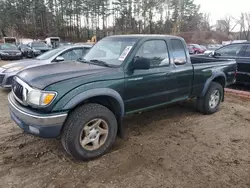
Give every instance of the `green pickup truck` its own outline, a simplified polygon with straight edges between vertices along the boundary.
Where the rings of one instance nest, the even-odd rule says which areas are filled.
[[[220,104],[224,99],[224,87],[235,82],[236,71],[237,67],[235,60],[226,60],[207,57],[190,57],[186,43],[182,38],[163,35],[127,35],[107,37],[98,42],[88,53],[85,57],[77,61],[56,63],[27,69],[19,73],[13,81],[12,91],[8,97],[11,118],[26,132],[44,138],[60,138],[66,151],[77,160],[85,161],[101,156],[112,146],[117,136],[123,136],[124,129],[122,121],[126,115],[193,98],[195,99],[197,109],[204,114],[214,114],[218,109]]]

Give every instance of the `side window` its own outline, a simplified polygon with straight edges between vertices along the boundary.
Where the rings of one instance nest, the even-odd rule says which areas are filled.
[[[171,40],[172,54],[174,59],[174,63],[177,65],[182,65],[186,64],[187,60],[185,48],[181,40],[177,39],[173,39]]]
[[[151,41],[147,41],[141,46],[136,55],[136,57],[146,58],[150,60],[150,66],[151,68],[163,66],[168,65],[170,64],[168,50],[166,42],[162,40],[149,40]]]
[[[241,50],[242,46],[241,44],[233,44],[235,45],[231,45],[223,47],[215,51],[218,53],[222,56],[230,56],[235,57],[233,56],[238,56]]]
[[[90,49],[88,48],[81,48],[73,50],[71,55],[71,57],[72,55],[71,60],[78,60],[79,58],[83,58],[85,55]]]
[[[83,57],[83,50],[84,49],[81,48],[73,50],[71,56],[72,54],[71,60],[78,60],[78,59]]]
[[[246,49],[245,54],[245,55],[243,56],[248,57],[250,58],[250,45],[248,45]]]
[[[64,60],[68,61],[69,60],[73,60],[71,58],[72,56],[72,52],[74,51],[71,50],[66,52],[62,53],[64,54],[59,55],[64,58]]]
[[[88,51],[91,49],[89,48],[84,48],[83,51],[83,56],[88,53]]]

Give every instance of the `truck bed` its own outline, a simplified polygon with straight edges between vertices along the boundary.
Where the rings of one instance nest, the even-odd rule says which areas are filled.
[[[201,94],[204,87],[204,83],[206,83],[208,79],[209,78],[213,78],[214,75],[218,75],[222,76],[226,78],[226,85],[233,84],[235,81],[235,75],[237,67],[236,61],[235,60],[227,59],[223,59],[211,57],[203,56],[204,55],[200,55],[196,56],[191,56],[190,59],[194,69],[194,73],[193,92],[193,96],[198,96],[200,92]]]
[[[201,55],[197,55],[195,56],[190,56],[191,62],[193,64],[209,63],[215,62],[219,62],[232,61],[227,59],[222,59],[211,57]]]

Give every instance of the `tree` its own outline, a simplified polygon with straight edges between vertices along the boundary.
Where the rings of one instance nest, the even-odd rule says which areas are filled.
[[[243,35],[243,39],[248,40],[250,40],[250,13],[242,13],[241,20],[240,19],[241,32]]]
[[[99,38],[105,37],[108,34],[153,33],[163,34],[168,33],[195,30],[203,28],[208,28],[208,23],[204,21],[204,17],[199,11],[199,6],[194,3],[194,0],[0,0],[0,35],[4,36],[17,34],[22,37],[37,38],[42,38],[50,36],[58,36],[65,40],[77,41],[90,39],[94,34]]]

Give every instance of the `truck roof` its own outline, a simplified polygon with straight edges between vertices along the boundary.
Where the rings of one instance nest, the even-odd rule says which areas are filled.
[[[152,34],[130,34],[128,35],[115,35],[107,37],[109,38],[127,38],[125,37],[130,38],[136,38],[140,39],[147,38],[169,38],[174,39],[172,38],[177,39],[184,39],[182,38],[177,36],[169,35]]]

